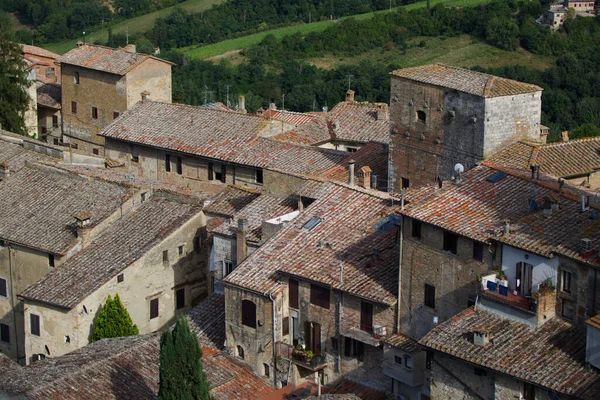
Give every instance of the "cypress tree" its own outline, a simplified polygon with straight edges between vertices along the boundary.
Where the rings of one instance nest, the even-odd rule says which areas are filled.
[[[106,302],[100,311],[95,322],[92,341],[96,341],[105,338],[121,337],[126,336],[131,336],[139,334],[139,331],[137,327],[133,322],[126,308],[125,308],[117,294],[113,300],[109,294]]]
[[[1,128],[22,135],[26,135],[26,129],[23,117],[29,105],[29,97],[25,89],[29,86],[28,75],[26,69],[26,65],[22,56],[21,49],[17,43],[13,42],[12,25],[9,14],[4,12],[0,11],[0,124]]]
[[[196,337],[190,330],[186,319],[180,315],[173,330],[167,330],[161,335],[160,366],[160,386],[158,396],[158,400],[210,400],[208,379],[203,371],[201,358],[202,352]]]

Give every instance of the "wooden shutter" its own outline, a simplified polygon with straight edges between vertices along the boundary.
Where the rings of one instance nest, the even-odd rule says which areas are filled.
[[[222,172],[221,177],[221,181],[222,183],[226,183],[226,173],[227,169],[226,165],[222,165],[221,170]]]
[[[515,286],[519,294],[523,294],[523,289],[522,291],[523,286],[522,267],[523,262],[518,262],[516,265],[516,279]]]
[[[298,281],[293,279],[289,279],[289,306],[293,308],[298,309],[299,307],[299,283]]]
[[[361,302],[361,329],[366,331],[371,332],[373,328],[372,326],[373,322],[373,305],[365,302]]]
[[[214,163],[210,162],[208,164],[208,180],[214,180],[214,169],[213,164]]]
[[[317,323],[312,323],[312,331],[313,351],[315,355],[320,355],[321,353],[321,325]]]

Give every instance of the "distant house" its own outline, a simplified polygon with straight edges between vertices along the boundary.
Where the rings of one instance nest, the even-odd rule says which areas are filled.
[[[126,110],[141,100],[143,96],[167,103],[171,103],[171,69],[172,63],[149,55],[137,53],[134,44],[121,49],[113,49],[108,47],[85,44],[80,44],[74,49],[60,56],[57,61],[61,68],[62,80],[62,96],[63,128],[64,141],[73,148],[89,154],[104,155],[104,138],[97,134]]]
[[[61,56],[40,47],[22,44],[20,44],[24,59],[31,63],[36,71],[36,79],[41,82],[46,83],[61,83],[61,75],[60,66],[56,64],[56,60]]]

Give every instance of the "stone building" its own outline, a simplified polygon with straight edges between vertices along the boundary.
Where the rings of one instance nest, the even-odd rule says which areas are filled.
[[[89,154],[104,155],[104,138],[97,134],[126,110],[141,100],[141,96],[148,96],[155,100],[170,103],[172,86],[171,79],[171,69],[172,63],[149,55],[137,53],[134,44],[121,49],[114,49],[97,45],[82,44],[61,56],[57,61],[61,68],[62,80],[63,140],[73,148]]]
[[[547,391],[580,398],[594,398],[599,376],[593,371],[579,376],[583,381],[566,383],[585,364],[585,343],[581,341],[584,322],[598,313],[600,294],[595,270],[597,266],[598,230],[595,216],[598,205],[589,193],[548,176],[531,176],[530,171],[499,167],[479,166],[464,174],[458,182],[444,183],[441,188],[422,188],[419,194],[403,211],[404,223],[415,243],[411,246],[405,241],[402,263],[402,332],[415,338],[431,352],[428,363],[434,382],[429,384],[432,398],[454,397],[459,393],[470,398],[538,398]],[[561,352],[561,343],[578,342],[565,359],[543,360]],[[443,252],[457,260],[454,269],[444,267],[438,259]],[[482,259],[490,272],[473,267]],[[451,317],[462,304],[468,310]],[[455,285],[453,290],[447,291],[448,283]],[[439,232],[437,239],[428,232]]]
[[[229,186],[211,200],[211,204],[203,209],[209,221],[207,231],[212,236],[212,242],[209,262],[212,282],[211,287],[213,291],[223,292],[221,280],[233,271],[237,266],[271,237],[286,224],[298,216],[298,199],[294,197],[277,197],[246,189],[235,186]]]
[[[187,311],[207,295],[205,256],[202,251],[202,241],[205,218],[199,206],[168,199],[156,194],[151,199],[149,193],[145,199],[142,194],[142,204],[137,208],[117,221],[92,240],[86,239],[90,213],[79,214],[77,230],[84,239],[83,249],[43,278],[23,291],[20,296],[24,301],[25,325],[25,355],[28,362],[51,356],[60,356],[86,345],[91,341],[95,319],[108,296],[118,295],[142,334],[157,331],[171,324],[177,314]]]
[[[540,139],[541,99],[541,87],[442,64],[433,64],[398,70],[391,73],[390,122],[391,126],[390,177],[394,192],[410,186],[418,186],[452,178],[455,174],[454,167],[458,162],[467,170],[506,146],[520,139],[528,139],[536,141]]]
[[[23,57],[27,62],[31,63],[36,72],[36,80],[43,83],[55,83],[60,84],[61,80],[61,73],[60,66],[56,64],[56,60],[61,56],[57,54],[49,51],[40,47],[23,44],[20,44],[22,51]]]
[[[0,187],[0,256],[0,350],[10,357],[25,362],[23,303],[18,296],[27,288],[58,267],[81,248],[83,239],[74,230],[75,219],[73,215],[83,211],[91,213],[93,220],[89,227],[91,238],[130,207],[132,202],[130,194],[118,185],[63,172],[55,168],[31,163],[31,161],[57,161],[51,157],[23,149],[22,145],[0,140],[0,154],[6,159],[0,167],[3,175]]]
[[[344,182],[348,181],[348,162],[351,157],[345,152],[281,142],[260,136],[269,123],[264,117],[186,105],[144,101],[134,106],[103,130],[100,135],[106,139],[106,157],[123,164],[123,168],[147,179],[194,189],[212,185],[234,184],[251,189],[259,189],[282,195],[288,195],[304,185],[307,178],[340,180]],[[384,150],[379,143],[374,151],[370,148],[352,155],[355,160],[355,174],[375,156],[379,159]]]
[[[388,391],[392,381],[381,372],[384,337],[395,333],[397,294],[397,232],[395,211],[399,210],[399,205],[380,192],[326,182],[322,195],[244,261],[223,281],[225,289],[227,348],[246,361],[257,373],[267,376],[275,384],[297,384],[307,379],[331,383],[342,377],[362,381],[381,390]]]
[[[47,83],[37,82],[37,119],[40,139],[58,146],[62,140],[61,93],[61,88],[60,84],[52,83]]]

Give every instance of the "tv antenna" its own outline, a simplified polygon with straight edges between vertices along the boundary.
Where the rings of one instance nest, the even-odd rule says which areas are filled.
[[[458,163],[454,165],[454,170],[456,174],[455,179],[455,183],[461,183],[462,179],[461,174],[464,173],[465,168],[464,167],[462,164]]]
[[[348,78],[348,90],[352,89],[351,88],[351,79],[353,76],[352,74],[349,74],[345,76]]]
[[[226,91],[226,103],[227,107],[230,107],[229,92],[229,88],[233,85],[225,85]]]

